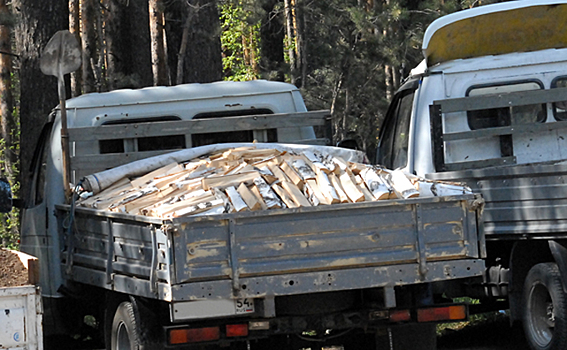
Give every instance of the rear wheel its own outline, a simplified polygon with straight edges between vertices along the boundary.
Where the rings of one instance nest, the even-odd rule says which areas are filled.
[[[540,263],[531,268],[525,280],[523,294],[523,326],[526,337],[531,348],[535,350],[560,350],[567,348],[567,297],[562,285],[561,278],[557,265],[553,263]]]
[[[141,331],[140,327],[140,323],[135,314],[132,303],[128,302],[122,302],[116,310],[111,329],[111,342],[110,350],[141,350],[141,344],[139,336]]]

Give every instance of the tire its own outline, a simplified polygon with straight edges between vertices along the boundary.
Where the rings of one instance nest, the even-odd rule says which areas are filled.
[[[141,350],[142,346],[139,335],[140,335],[140,323],[135,314],[133,306],[131,302],[122,302],[116,310],[111,327],[111,337],[110,350]]]
[[[563,288],[560,273],[555,263],[540,263],[531,268],[526,278],[523,291],[522,304],[523,309],[522,320],[525,336],[531,349],[536,350],[562,350],[567,348],[567,296]]]

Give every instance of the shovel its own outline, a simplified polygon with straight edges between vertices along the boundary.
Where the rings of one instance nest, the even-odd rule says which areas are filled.
[[[56,76],[58,80],[58,93],[61,117],[61,140],[63,160],[63,182],[66,198],[69,198],[71,193],[70,186],[70,166],[69,139],[67,127],[66,98],[64,75],[77,70],[81,65],[81,49],[74,35],[67,30],[57,31],[49,41],[44,49],[40,62],[40,68],[43,74]]]

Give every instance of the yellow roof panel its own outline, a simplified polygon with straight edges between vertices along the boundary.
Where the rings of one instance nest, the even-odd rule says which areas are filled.
[[[423,49],[428,66],[451,60],[510,53],[534,51],[553,48],[567,48],[567,1],[532,1],[516,1],[494,5],[490,5],[459,12],[441,18],[433,23],[427,30],[424,38]]]

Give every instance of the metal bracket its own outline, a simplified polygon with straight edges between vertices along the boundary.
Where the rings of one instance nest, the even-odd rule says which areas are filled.
[[[113,268],[112,264],[114,260],[114,244],[113,227],[111,219],[107,219],[108,227],[108,242],[107,251],[106,274],[106,284],[114,284],[114,279]]]
[[[426,256],[425,238],[424,236],[425,232],[422,220],[422,208],[420,204],[416,204],[413,211],[414,217],[414,222],[416,222],[417,252],[418,255],[419,271],[422,276],[425,276],[428,272]]]
[[[150,232],[152,248],[152,255],[150,273],[150,292],[157,296],[158,295],[157,280],[158,255],[158,245],[156,242],[156,229],[154,226],[150,226]]]
[[[236,222],[232,217],[229,221],[228,230],[229,228],[229,246],[230,262],[232,278],[232,284],[234,295],[235,297],[240,290],[239,273],[238,258],[236,252],[236,235],[235,230]]]

